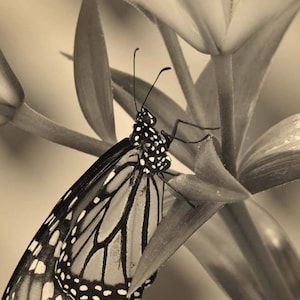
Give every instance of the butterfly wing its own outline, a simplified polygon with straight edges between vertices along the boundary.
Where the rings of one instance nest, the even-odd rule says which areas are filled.
[[[132,147],[128,139],[124,139],[109,150],[94,163],[76,182],[65,194],[59,201],[50,214],[35,236],[21,259],[10,280],[4,295],[2,299],[9,300],[40,300],[53,299],[57,300],[72,299],[64,294],[54,279],[54,272],[57,261],[61,254],[63,242],[74,225],[76,221],[89,202],[93,200],[96,190],[100,189],[112,169],[117,165],[119,161]]]
[[[76,299],[125,299],[130,282],[143,251],[161,218],[163,190],[163,182],[156,176],[145,176],[137,167],[137,154],[133,149],[131,153],[126,153],[129,157],[125,159],[126,163],[115,169],[111,177],[103,186],[78,218],[70,234],[65,241],[56,269],[57,280],[65,293]],[[152,282],[154,277],[148,280],[130,299],[140,298],[144,287]]]

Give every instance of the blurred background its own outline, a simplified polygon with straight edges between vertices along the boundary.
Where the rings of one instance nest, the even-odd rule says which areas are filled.
[[[77,0],[34,0],[20,1],[0,0],[0,47],[24,88],[27,102],[33,107],[58,123],[85,134],[96,137],[84,119],[76,99],[72,63],[61,55],[60,51],[72,54],[75,28],[81,2]],[[95,157],[32,136],[8,124],[0,128],[0,264],[1,268],[0,285],[0,295],[4,289],[17,263],[31,239],[59,198],[84,171],[95,161]],[[158,32],[152,24],[132,7],[120,0],[102,1],[102,19],[108,50],[109,60],[112,67],[131,73],[133,51],[137,46],[141,49],[138,54],[136,74],[151,83],[160,69],[171,64]],[[249,144],[267,129],[282,119],[300,111],[299,97],[300,93],[300,42],[299,38],[300,20],[299,15],[292,24],[275,56],[262,90],[250,131],[247,143]],[[145,299],[181,299],[228,299],[201,267],[192,256],[183,246],[161,270],[154,286],[147,290]],[[300,253],[299,226],[300,207],[299,200],[300,186],[297,182],[257,196],[256,200],[262,205],[277,219],[293,242],[298,254]],[[183,107],[185,106],[182,94],[173,72],[168,72],[161,77],[157,86],[167,93]],[[182,42],[192,75],[196,79],[208,59]],[[130,135],[133,121],[115,104],[116,112],[117,135],[119,139]],[[180,164],[174,162],[173,167],[180,168]]]

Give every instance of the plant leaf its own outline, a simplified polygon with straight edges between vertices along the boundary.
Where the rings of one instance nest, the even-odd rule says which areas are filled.
[[[174,204],[167,213],[166,217],[162,220],[146,248],[139,263],[131,284],[130,291],[132,292],[137,288],[159,268],[185,241],[202,225],[225,204],[225,202],[229,197],[224,189],[222,196],[225,198],[223,203],[219,199],[214,203],[211,194],[211,183],[203,182],[203,192],[199,195],[198,199],[193,199],[185,198],[181,190],[176,185],[176,177],[168,182],[171,187],[170,192],[177,196]],[[212,139],[208,139],[205,143],[201,144],[200,152],[205,156],[208,163],[201,166],[201,161],[196,168],[197,175],[207,172],[210,162],[212,165],[211,170],[215,170],[214,159],[212,156],[217,156],[216,152],[213,150]],[[242,189],[240,193],[240,200],[247,198],[249,194]],[[215,184],[215,190],[220,189]],[[233,194],[229,188],[228,194]],[[188,203],[193,203],[193,207]],[[206,185],[210,185],[208,189]],[[223,175],[222,170],[220,175]]]
[[[275,20],[263,28],[238,51],[233,56],[233,76],[234,84],[235,106],[236,150],[237,154],[245,138],[245,134],[252,116],[264,77],[273,56],[284,34],[297,11],[295,7],[293,7]]]
[[[215,280],[228,294],[233,299],[265,299],[263,289],[259,286],[255,275],[249,266],[239,248],[234,241],[230,233],[221,219],[216,215],[193,235],[185,244],[186,246]],[[262,238],[276,263],[277,267],[281,270],[285,278],[285,282],[295,299],[299,299],[299,284],[300,276],[299,260],[287,237],[278,224],[270,215],[253,201],[245,201],[245,202],[250,213],[254,220]]]
[[[300,178],[300,114],[296,114],[283,120],[271,128],[262,136],[256,141],[244,156],[239,167],[239,178],[243,185],[247,187],[251,192],[256,193]]]
[[[216,282],[220,286],[227,292],[231,299],[250,300],[257,300],[264,299],[263,289],[260,286],[254,274],[245,258],[220,217],[217,214],[212,218],[203,226],[192,235],[185,245],[189,250],[197,259]]]
[[[110,142],[116,142],[113,109],[113,101],[111,83],[111,77],[103,31],[100,20],[99,7],[99,0],[83,0],[79,16],[76,30],[74,50],[74,70],[76,90],[81,108],[85,117],[92,128],[103,140]]]
[[[253,218],[263,240],[270,252],[278,268],[283,276],[285,283],[294,297],[292,299],[299,299],[300,295],[300,263],[299,258],[296,253],[286,234],[283,230],[279,223],[267,212],[257,204],[251,201],[246,201],[247,206],[249,210],[251,217]]]
[[[62,126],[49,119],[43,115],[31,108],[28,104],[24,103],[16,112],[11,122],[15,126],[21,129],[34,135],[42,137],[49,141],[81,151],[89,154],[94,155],[99,157],[112,146],[112,145],[104,141],[101,141],[79,133]],[[1,111],[1,104],[0,109]]]
[[[297,7],[293,7],[275,21],[269,24],[263,28],[241,48],[233,54],[233,72],[235,109],[236,153],[239,152],[245,138],[245,134],[251,120],[253,113],[259,94],[262,83],[272,58],[283,36],[294,16],[296,12]],[[201,101],[207,115],[210,116],[212,124],[219,124],[217,86],[214,77],[214,70],[212,62],[209,63],[200,75],[196,82],[196,86],[200,96]],[[267,43],[268,47],[265,46]]]
[[[1,107],[0,114],[0,126],[11,120],[14,114],[15,108],[21,106],[24,100],[24,92],[22,87],[16,76],[10,67],[2,51],[0,49],[0,103]]]
[[[186,174],[177,176],[170,180],[169,184],[174,187],[174,196],[178,192],[186,199],[188,199],[193,205],[198,205],[199,199],[207,201],[220,202],[224,204],[244,200],[251,196],[247,190],[229,173],[223,165],[215,150],[213,140],[210,138],[199,145],[199,150],[197,154],[195,165],[195,172],[197,176]]]

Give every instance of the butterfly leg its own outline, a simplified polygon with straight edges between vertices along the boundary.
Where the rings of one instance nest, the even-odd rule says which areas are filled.
[[[168,144],[169,144],[175,139],[184,143],[189,143],[194,144],[199,143],[205,140],[211,136],[210,134],[205,135],[204,137],[199,140],[195,141],[187,141],[176,136],[179,124],[183,124],[198,128],[202,130],[217,130],[221,128],[219,127],[205,127],[189,122],[179,119],[177,119],[172,130],[171,134],[168,133],[162,130],[161,133],[167,140]]]

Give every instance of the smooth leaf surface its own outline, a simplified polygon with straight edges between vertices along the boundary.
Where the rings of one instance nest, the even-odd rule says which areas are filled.
[[[294,16],[297,10],[293,7],[278,19],[266,26],[261,30],[240,49],[233,54],[232,61],[234,89],[235,117],[235,129],[236,137],[235,141],[236,147],[236,153],[238,153],[245,138],[245,135],[252,117],[259,94],[263,80],[265,76],[272,58],[283,36]],[[215,77],[213,64],[210,61],[195,83],[203,106],[207,115],[209,115],[213,124],[219,122],[217,87],[216,82],[213,78]]]
[[[222,220],[218,215],[217,214],[192,235],[185,244],[185,245],[189,250],[197,259],[200,263],[213,278],[217,284],[225,290],[231,299],[238,299],[242,300],[246,299],[257,300],[265,299],[263,295],[263,290],[257,281],[254,273],[237,245]]]
[[[22,87],[16,76],[10,67],[2,51],[0,49],[0,103],[2,107],[0,111],[0,126],[12,119],[13,113],[13,108],[18,107],[23,104],[24,98],[24,92]]]
[[[245,134],[251,120],[263,80],[269,65],[274,54],[283,36],[294,16],[297,11],[294,7],[263,28],[237,52],[233,56],[233,77],[234,83],[236,136],[236,152],[237,154],[245,137]]]
[[[198,205],[199,199],[214,202],[220,202],[224,204],[244,200],[251,196],[247,190],[225,169],[220,159],[215,150],[212,138],[209,138],[199,145],[199,150],[195,162],[195,170],[196,176],[187,174],[177,176],[170,180],[169,184],[174,187],[175,195],[177,191],[178,193],[195,205]]]
[[[251,36],[256,34],[259,30],[265,26],[276,23],[287,10],[292,9],[299,4],[299,0],[274,0],[270,1],[262,0],[244,0],[240,1],[233,1],[237,3],[233,10],[232,15],[228,29],[226,33],[226,37],[222,40],[221,48],[224,53],[230,52],[231,53],[240,48]]]
[[[99,0],[83,0],[80,12],[76,30],[74,52],[74,64],[75,84],[78,97],[81,108],[85,117],[92,128],[102,139],[108,142],[116,142],[113,108],[113,101],[111,83],[111,77],[103,31],[100,20],[99,7]]]
[[[286,183],[300,178],[300,114],[296,114],[282,121],[271,128],[262,136],[260,137],[244,156],[240,164],[239,171],[239,178],[243,185],[247,187],[253,193],[258,192]]]
[[[99,156],[109,149],[112,145],[109,143],[92,138],[69,129],[58,124],[31,108],[28,104],[24,103],[16,112],[11,122],[15,126],[21,129],[34,135],[39,136],[55,143],[75,149],[92,155]],[[1,106],[0,109],[1,112]]]
[[[195,209],[190,206],[187,202],[181,198],[176,200],[174,204],[167,213],[166,217],[162,220],[146,248],[138,265],[130,287],[129,293],[133,292],[136,289],[156,271],[189,237],[214,214],[224,205],[220,203],[212,203],[204,202]]]
[[[127,0],[141,10],[149,12],[176,31],[179,35],[194,47],[201,52],[213,55],[218,55],[223,53],[229,54],[233,53],[237,50],[262,28],[275,20],[279,19],[287,10],[298,5],[298,0],[273,0],[271,4],[270,1],[252,0],[233,1],[225,0],[212,0],[208,1],[194,0],[181,0],[173,1],[169,0],[165,1],[154,0],[150,2],[145,0]]]
[[[145,250],[139,263],[131,285],[131,292],[145,281],[150,276],[204,223],[225,204],[218,199],[214,202],[211,195],[211,183],[203,182],[203,193],[196,199],[185,198],[182,192],[176,185],[176,178],[169,180],[170,192],[177,196],[175,203],[170,209],[164,219],[162,220]],[[201,163],[198,164],[196,171],[198,175],[206,172],[211,162],[213,165],[211,170],[215,170],[214,162],[212,162],[216,153],[212,154],[212,139],[209,139],[201,145],[200,152],[202,147],[202,154],[207,163],[201,166]],[[225,188],[223,192],[224,201],[229,198],[228,194],[232,195],[232,190],[225,191]],[[246,199],[249,195],[242,190],[239,194],[241,200]],[[227,186],[233,187],[232,182]],[[189,204],[192,203],[193,207]]]
[[[228,294],[233,299],[265,299],[263,288],[259,286],[255,276],[222,220],[216,215],[193,235],[185,244],[185,245],[211,275],[215,280]],[[285,233],[275,220],[264,210],[253,201],[246,201],[247,208],[255,221],[258,229],[263,240],[271,254],[277,266],[281,271],[285,278],[285,282],[295,299],[299,299],[299,273],[299,260]]]
[[[300,299],[300,260],[287,235],[279,224],[271,215],[258,205],[254,202],[250,201],[246,201],[246,203],[252,218],[255,220],[257,227],[265,244],[270,252],[276,264],[282,275],[286,285],[293,296],[293,299]]]

